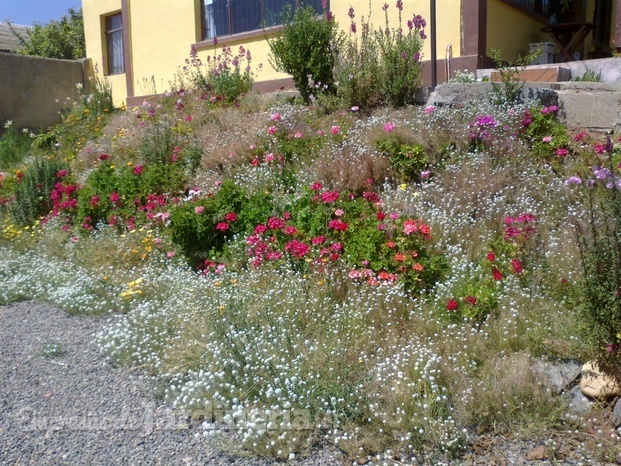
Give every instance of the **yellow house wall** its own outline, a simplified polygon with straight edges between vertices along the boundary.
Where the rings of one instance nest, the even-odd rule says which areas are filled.
[[[189,55],[191,45],[200,41],[200,0],[129,0],[131,23],[131,49],[134,95],[144,95],[163,92],[169,89],[170,83]],[[102,70],[105,53],[105,40],[102,23],[103,17],[121,10],[121,0],[83,0],[83,7],[87,54]],[[445,48],[451,43],[454,57],[459,57],[461,31],[459,2],[455,0],[437,0],[437,33],[438,57],[443,58]],[[223,43],[236,50],[241,45],[250,50],[253,60],[252,65],[255,71],[260,63],[263,68],[255,74],[255,82],[261,82],[284,78],[289,76],[275,71],[269,63],[269,46],[261,33],[257,38],[239,40],[232,36],[219,38],[218,50]],[[367,20],[369,16],[369,0],[331,0],[331,9],[336,20],[344,31],[349,31],[350,21],[348,14],[350,5],[354,8],[358,27],[363,16]],[[429,0],[403,0],[402,25],[406,29],[407,20],[420,13],[429,23]],[[127,96],[126,74],[108,76],[116,102],[124,101]],[[376,28],[385,26],[385,16],[382,10],[383,1],[372,0],[371,22]],[[391,27],[398,26],[398,13],[395,0],[390,0],[388,10]],[[214,46],[199,47],[199,56],[203,61],[207,55],[213,53]],[[423,50],[423,61],[430,58],[430,44],[427,38]],[[425,30],[429,36],[429,24]]]
[[[103,32],[102,16],[121,11],[121,0],[83,0],[82,4],[83,12],[87,57],[92,59],[94,68],[98,72],[99,76],[103,76],[105,67],[105,40]],[[114,100],[117,105],[123,103],[127,96],[126,76],[125,73],[106,77],[112,88]]]
[[[511,62],[515,62],[519,55],[523,56],[529,53],[529,43],[551,42],[551,38],[548,34],[541,32],[541,28],[546,25],[533,19],[532,19],[519,11],[503,4],[496,0],[492,0],[488,2],[487,18],[487,48],[500,48],[503,60]]]

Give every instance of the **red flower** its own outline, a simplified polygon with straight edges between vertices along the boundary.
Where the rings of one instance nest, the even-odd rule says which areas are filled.
[[[292,240],[285,245],[285,250],[290,253],[293,257],[301,258],[308,254],[310,250],[309,246],[307,244],[297,240]]]
[[[140,175],[143,171],[144,168],[143,165],[138,165],[134,168],[133,173],[136,175]]]
[[[457,301],[453,299],[450,299],[447,304],[446,307],[447,310],[451,311],[455,311],[458,309],[459,305]]]
[[[57,178],[61,178],[65,177],[68,173],[68,171],[66,170],[61,170],[57,172]]]
[[[99,158],[100,161],[104,161],[109,159],[110,158],[109,154],[103,153],[101,153],[98,158]]]
[[[522,273],[523,270],[521,262],[518,258],[516,258],[511,261],[511,265],[515,273],[518,274]]]
[[[216,226],[216,230],[221,231],[223,232],[228,230],[229,228],[229,227],[228,223],[224,222],[219,222]]]
[[[225,215],[224,219],[228,222],[231,223],[236,221],[237,219],[237,214],[234,212],[230,212],[226,214]]]
[[[348,224],[344,222],[339,219],[334,219],[336,220],[331,220],[329,223],[329,227],[342,232],[346,231],[348,228]]]
[[[477,302],[477,298],[474,296],[473,296],[470,295],[465,297],[465,301],[469,304],[474,306]]]
[[[487,259],[488,260],[492,262],[495,261],[496,257],[494,253],[493,252],[489,252],[486,257]]]
[[[503,279],[504,277],[502,273],[496,268],[495,267],[492,271],[493,277],[494,280],[499,281]]]
[[[381,221],[385,220],[386,214],[382,212],[378,212],[376,215],[377,220]]]

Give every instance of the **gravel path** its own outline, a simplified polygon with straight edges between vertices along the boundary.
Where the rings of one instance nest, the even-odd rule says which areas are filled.
[[[152,381],[138,370],[112,367],[97,351],[92,341],[94,336],[107,323],[107,318],[99,318],[71,316],[49,305],[26,302],[0,307],[0,465],[7,465],[216,465],[259,465],[271,463],[256,458],[235,456],[225,453],[227,442],[235,442],[229,433],[207,438],[197,434],[203,432],[198,425],[188,425],[184,416],[162,405],[154,395]],[[493,465],[602,464],[577,455],[568,455],[560,461],[528,461],[525,456],[539,443],[522,441],[514,442],[492,439],[486,444],[480,440],[459,464]],[[295,461],[295,465],[343,465],[343,459],[336,450],[321,449],[305,460]]]

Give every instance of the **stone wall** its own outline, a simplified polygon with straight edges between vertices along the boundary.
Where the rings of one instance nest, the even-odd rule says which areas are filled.
[[[9,119],[17,128],[27,128],[34,131],[45,129],[61,121],[60,112],[71,107],[72,99],[77,96],[77,89],[76,84],[88,85],[88,72],[90,68],[90,60],[77,61],[50,59],[6,53],[0,53],[0,129]]]

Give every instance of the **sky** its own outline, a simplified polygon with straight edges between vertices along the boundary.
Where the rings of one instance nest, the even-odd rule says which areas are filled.
[[[5,21],[9,20],[13,23],[23,25],[32,25],[35,23],[44,24],[52,20],[60,20],[64,14],[65,16],[69,8],[77,9],[81,8],[81,0],[0,0],[0,21]]]

